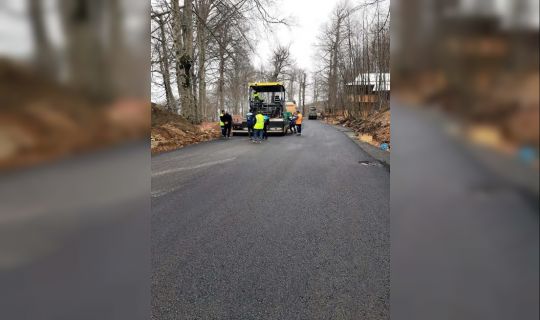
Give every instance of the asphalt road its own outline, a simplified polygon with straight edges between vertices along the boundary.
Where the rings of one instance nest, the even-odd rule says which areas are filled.
[[[154,319],[388,319],[390,291],[390,225],[389,208],[390,180],[388,170],[381,166],[365,166],[358,162],[374,160],[342,133],[318,121],[305,121],[304,136],[273,137],[261,144],[251,144],[245,135],[191,146],[152,158],[152,310]]]
[[[391,292],[392,319],[405,320],[458,319],[464,320],[489,319],[539,319],[539,231],[538,194],[532,195],[505,178],[520,173],[511,165],[495,170],[487,165],[485,159],[474,156],[481,152],[473,153],[460,139],[452,138],[453,124],[447,117],[428,108],[408,108],[397,103],[395,98],[392,105],[391,251],[392,262]],[[487,154],[489,162],[500,162],[501,155]],[[529,174],[538,179],[538,171],[530,170]]]
[[[0,174],[0,319],[39,319],[43,320],[148,319],[150,297],[148,276],[150,272],[149,217],[150,206],[149,185],[150,167],[149,143],[145,141],[72,157],[28,169]]]

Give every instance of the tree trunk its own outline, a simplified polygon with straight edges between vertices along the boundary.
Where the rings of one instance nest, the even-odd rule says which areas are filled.
[[[332,74],[330,91],[331,97],[331,104],[332,112],[335,112],[337,105],[338,75],[338,60],[339,48],[341,33],[341,18],[338,18],[335,32],[335,41],[333,49]]]
[[[193,123],[197,123],[198,121],[197,111],[194,99],[192,77],[191,75],[193,62],[192,54],[193,50],[193,0],[184,0],[184,7],[182,25],[184,44],[180,61],[181,67],[182,85],[181,83],[182,95],[182,104],[186,107],[187,111],[185,117]]]
[[[303,73],[302,93],[302,105],[303,115],[305,112],[305,98],[306,80],[306,73]]]
[[[225,110],[225,94],[224,90],[225,82],[225,73],[226,55],[225,46],[227,42],[226,40],[228,35],[227,32],[227,28],[223,26],[220,39],[219,48],[219,66],[218,91],[218,106],[219,110]]]
[[[170,80],[170,73],[169,56],[166,44],[166,35],[165,31],[164,22],[161,16],[159,18],[159,25],[161,36],[161,61],[163,82],[165,89],[166,96],[167,102],[167,107],[172,113],[177,113],[176,101],[172,92],[172,88]]]
[[[198,93],[198,101],[199,109],[204,119],[208,117],[206,106],[206,71],[205,67],[206,59],[206,47],[207,31],[205,25],[208,16],[208,12],[205,6],[205,4],[201,4],[199,11],[199,18],[197,21],[197,39],[199,49],[198,64],[198,76],[199,80]]]
[[[302,83],[303,79],[302,77],[302,73],[299,72],[299,76],[298,91],[298,108],[300,111],[300,107],[302,104]],[[303,110],[302,111],[303,113]]]
[[[291,75],[289,83],[288,94],[289,92],[289,100],[294,100],[294,93],[295,95],[294,85],[296,78],[296,74],[293,72]]]
[[[103,23],[102,19],[104,11],[104,6],[103,1],[97,0],[80,0],[76,1],[68,0],[62,0],[61,4],[62,22],[66,40],[66,52],[68,64],[67,68],[69,80],[74,87],[88,94],[89,96],[98,100],[102,100],[110,98],[110,78],[105,61],[103,44],[96,30]]]
[[[176,67],[178,92],[179,90],[181,105],[181,114],[192,123],[198,122],[197,112],[193,93],[192,70],[193,60],[192,56],[193,48],[193,15],[192,0],[185,0],[184,10],[181,13],[178,0],[172,0],[172,8],[174,17],[173,32],[175,47]]]
[[[28,5],[28,14],[30,18],[31,29],[35,47],[34,50],[34,62],[37,69],[40,73],[50,78],[57,78],[57,62],[53,52],[53,49],[47,34],[42,3],[44,2],[40,0],[29,0]]]
[[[124,11],[121,4],[121,0],[108,0],[106,9],[108,14],[107,16],[109,24],[110,37],[109,37],[107,53],[108,63],[108,71],[110,79],[111,88],[110,91],[113,96],[115,96],[128,93],[128,88],[132,87],[133,78],[130,74],[132,70],[132,63],[134,62],[129,60],[130,56],[129,52],[127,52],[124,38],[125,33],[123,28],[124,16]]]
[[[177,87],[179,98],[181,102],[179,107],[181,114],[185,116],[189,113],[188,106],[184,104],[183,96],[184,92],[183,87],[183,77],[182,64],[181,66],[183,48],[182,27],[182,12],[181,12],[178,0],[172,0],[172,14],[173,18],[172,25],[173,30],[172,34],[175,53],[174,55],[175,59],[175,71]]]

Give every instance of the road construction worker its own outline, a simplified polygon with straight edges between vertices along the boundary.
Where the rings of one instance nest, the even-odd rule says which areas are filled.
[[[225,111],[223,116],[224,130],[224,135],[226,138],[230,138],[231,133],[232,129],[232,122],[233,120],[231,115],[226,111]]]
[[[253,95],[253,101],[258,102],[262,102],[263,100],[263,99],[260,94],[259,92],[254,92]]]
[[[225,125],[223,119],[223,118],[225,111],[223,110],[221,110],[219,118],[220,120],[220,124],[222,137],[225,137]]]
[[[287,133],[290,129],[291,134],[296,133],[296,117],[295,115],[291,115],[290,117],[289,115],[289,124],[287,129]]]
[[[268,135],[269,121],[270,118],[268,116],[264,115],[264,122],[263,135],[263,139],[266,140],[268,139]]]
[[[296,114],[296,124],[297,134],[298,136],[301,135],[302,125],[303,115],[299,112],[301,111],[297,111]]]
[[[254,132],[255,137],[253,141],[254,142],[259,143],[262,141],[262,137],[264,128],[264,117],[260,111],[259,111],[255,117]]]
[[[255,123],[255,116],[252,114],[254,113],[248,112],[246,116],[246,121],[248,130],[248,134],[251,141],[252,140],[254,139],[254,131],[253,127]]]

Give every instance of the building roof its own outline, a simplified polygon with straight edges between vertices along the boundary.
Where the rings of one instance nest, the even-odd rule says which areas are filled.
[[[355,81],[347,84],[351,86],[354,85],[374,85],[373,91],[377,92],[378,91],[390,91],[390,73],[361,73],[356,77]]]

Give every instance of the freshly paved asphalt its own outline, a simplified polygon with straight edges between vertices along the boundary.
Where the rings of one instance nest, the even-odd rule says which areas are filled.
[[[459,319],[463,320],[484,319],[538,319],[539,283],[539,231],[538,194],[534,195],[504,178],[517,172],[512,166],[502,167],[504,174],[486,165],[486,159],[475,156],[461,139],[452,135],[454,124],[443,114],[427,108],[406,108],[393,100],[392,116],[391,245],[391,297],[392,319],[404,320]],[[501,155],[489,154],[490,162],[499,162]],[[538,172],[529,167],[531,175],[538,177]]]
[[[389,319],[390,267],[389,171],[381,166],[365,166],[358,162],[374,160],[342,133],[318,121],[306,121],[303,136],[272,137],[262,144],[251,144],[245,135],[191,146],[152,158],[152,310],[154,319]]]
[[[23,170],[0,174],[0,319],[84,320],[113,319],[147,320],[151,315],[148,311],[150,303],[149,276],[150,271],[149,220],[150,203],[149,188],[149,143],[144,141],[71,157],[63,160]]]

